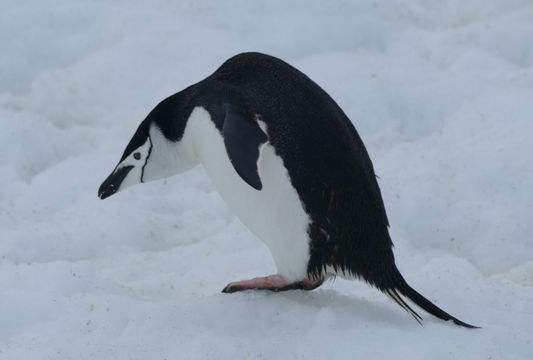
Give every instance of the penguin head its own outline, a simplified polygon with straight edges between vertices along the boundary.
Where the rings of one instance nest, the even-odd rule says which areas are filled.
[[[120,160],[113,171],[101,185],[98,191],[98,197],[104,199],[126,188],[136,184],[164,178],[183,172],[195,166],[198,162],[186,141],[181,141],[187,120],[176,98],[179,93],[166,99],[153,109],[144,121],[140,124],[132,138],[126,147]]]

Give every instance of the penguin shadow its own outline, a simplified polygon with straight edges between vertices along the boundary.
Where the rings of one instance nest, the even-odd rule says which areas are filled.
[[[404,326],[420,326],[400,311],[390,308],[385,304],[363,299],[353,295],[345,295],[333,289],[318,289],[313,291],[291,290],[284,292],[272,292],[265,290],[251,290],[230,294],[220,294],[223,304],[216,311],[212,308],[204,309],[213,314],[205,318],[212,319],[213,315],[218,318],[217,325],[211,322],[204,324],[209,327],[210,331],[227,335],[254,334],[258,335],[286,328],[303,329],[322,326],[339,331],[353,329],[357,327],[379,326],[384,324],[388,327],[406,328]]]
[[[284,298],[292,303],[312,312],[328,312],[333,325],[338,325],[341,329],[353,327],[353,323],[385,323],[400,327],[407,325],[418,326],[418,324],[401,311],[388,306],[384,303],[375,302],[352,295],[342,294],[336,289],[318,289],[311,292],[307,292],[300,290],[288,292],[282,294]]]

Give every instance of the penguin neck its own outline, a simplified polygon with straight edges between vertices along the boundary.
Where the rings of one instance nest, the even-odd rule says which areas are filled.
[[[149,135],[152,146],[148,160],[144,168],[144,174],[143,181],[149,181],[156,180],[172,176],[186,171],[192,168],[198,164],[198,160],[191,149],[190,145],[184,139],[175,141],[167,138],[156,124],[152,123],[149,131]]]
[[[213,138],[215,136],[222,137],[217,131],[206,131],[206,127],[215,129],[216,128],[212,120],[210,113],[204,108],[200,106],[196,106],[192,111],[187,123],[182,140],[184,153],[193,161],[197,163],[204,163],[209,154],[212,153],[211,148],[217,146],[218,140]]]

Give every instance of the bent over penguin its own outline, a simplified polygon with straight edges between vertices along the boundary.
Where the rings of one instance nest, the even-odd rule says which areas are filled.
[[[228,284],[223,291],[227,293],[249,289],[267,289],[277,291],[293,289],[313,290],[330,276],[364,280],[390,297],[420,322],[421,318],[405,301],[404,296],[436,317],[467,327],[473,327],[440,309],[409,286],[396,267],[385,209],[372,164],[363,143],[351,122],[331,97],[304,74],[280,59],[259,53],[243,53],[229,59],[209,77],[164,100],[152,110],[138,128],[111,175],[101,185],[98,195],[103,199],[131,185],[174,175],[201,163],[224,200],[246,226],[268,246],[277,267],[278,274]]]

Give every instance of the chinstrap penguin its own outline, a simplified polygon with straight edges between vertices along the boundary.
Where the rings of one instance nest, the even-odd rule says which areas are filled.
[[[99,188],[98,196],[104,199],[129,186],[170,176],[202,164],[224,200],[246,226],[269,247],[277,268],[278,274],[228,284],[222,291],[228,293],[249,289],[266,289],[276,291],[295,289],[311,290],[321,285],[324,280],[332,276],[363,280],[385,293],[420,322],[422,318],[406,303],[404,296],[434,316],[468,328],[474,327],[446,313],[409,286],[396,267],[388,228],[389,224],[372,164],[364,145],[352,123],[331,97],[304,74],[280,59],[259,53],[242,53],[229,59],[209,77],[165,99],[152,110],[138,128],[114,170]]]

